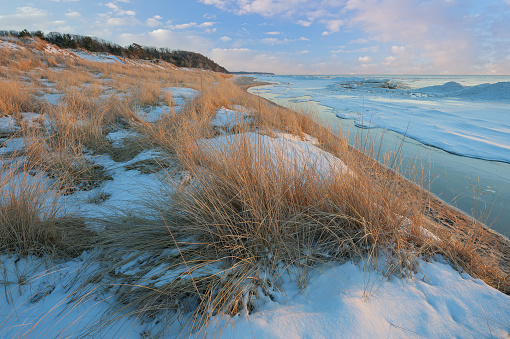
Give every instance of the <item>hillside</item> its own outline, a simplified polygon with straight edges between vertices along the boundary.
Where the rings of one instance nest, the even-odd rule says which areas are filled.
[[[19,31],[12,31],[0,30],[0,36],[10,36],[20,38],[26,38],[35,37],[53,44],[61,48],[68,49],[79,49],[96,53],[105,53],[126,58],[148,60],[155,62],[162,60],[173,64],[178,67],[205,69],[216,72],[228,73],[227,70],[210,59],[201,54],[189,51],[173,50],[166,48],[145,47],[135,43],[125,47],[100,39],[94,37],[68,34],[62,34],[55,31],[45,35],[42,31],[28,32],[27,30]]]
[[[75,49],[62,49],[37,38],[0,38],[0,298],[0,338],[212,338],[391,337],[507,337],[510,327],[509,274],[498,266],[497,247],[508,248],[507,243],[495,244],[477,223],[469,224],[469,230],[458,227],[462,221],[426,194],[420,195],[393,170],[376,163],[313,120],[313,112],[289,110],[247,93],[235,84],[231,75],[198,69],[180,68],[168,62],[137,59]]]

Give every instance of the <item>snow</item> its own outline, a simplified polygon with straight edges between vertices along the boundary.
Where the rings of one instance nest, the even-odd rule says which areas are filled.
[[[216,111],[216,116],[211,122],[212,125],[218,127],[223,127],[228,129],[247,121],[250,114],[248,112],[240,110],[234,110],[223,107]]]
[[[0,119],[0,132],[4,133],[8,133],[13,131],[16,127],[16,120],[11,116],[6,116],[1,118]]]
[[[152,194],[157,194],[162,190],[161,178],[157,173],[151,174],[143,174],[136,170],[126,170],[126,166],[143,160],[154,159],[161,159],[161,153],[153,150],[145,150],[131,160],[120,163],[115,162],[105,155],[90,156],[89,160],[97,164],[104,166],[113,180],[108,180],[102,183],[100,187],[84,192],[79,191],[69,196],[61,197],[61,204],[67,206],[67,212],[88,218],[92,218],[96,217],[101,218],[118,214],[122,210],[126,210],[132,208],[138,208],[144,197],[148,197]],[[105,193],[109,195],[107,200],[99,204],[88,203],[91,199],[101,193]]]
[[[352,173],[340,159],[327,152],[326,152],[306,141],[298,141],[293,138],[285,138],[285,133],[275,138],[267,136],[251,132],[232,135],[225,135],[210,139],[199,140],[200,147],[209,152],[217,152],[221,154],[235,152],[237,148],[245,142],[251,144],[253,148],[261,151],[261,154],[267,154],[276,166],[284,166],[284,169],[302,171],[308,168],[314,168],[324,176],[328,176],[332,173]]]
[[[112,141],[112,145],[117,147],[122,145],[122,140],[127,139],[133,138],[139,136],[139,133],[133,131],[121,129],[115,132],[113,132],[109,133],[106,137],[111,143]]]
[[[65,57],[75,58],[79,57],[74,53],[66,49],[62,49],[54,45],[48,44],[47,43],[44,47],[44,51],[49,54],[57,55],[61,55]]]
[[[96,53],[90,52],[83,50],[72,50],[73,54],[74,54],[83,59],[89,61],[108,63],[113,63],[118,62],[124,64],[124,60],[123,62],[119,57],[109,54],[105,53]]]
[[[58,93],[44,93],[43,97],[42,95],[42,100],[46,101],[50,104],[53,105],[57,105],[61,102],[63,95],[64,94]]]
[[[25,140],[22,138],[9,138],[11,139],[4,140],[0,140],[0,145],[2,146],[0,149],[0,154],[7,154],[5,153],[20,151],[25,145]]]
[[[213,315],[206,338],[235,338],[370,337],[508,337],[510,329],[510,297],[488,286],[480,280],[456,271],[438,256],[435,261],[427,262],[420,260],[418,272],[408,280],[395,277],[390,278],[373,269],[365,261],[328,264],[311,271],[309,284],[302,289],[287,272],[278,277],[280,285],[272,290],[273,298],[258,301],[252,314],[245,313],[231,318],[225,315]],[[0,337],[60,338],[69,337],[132,338],[149,337],[158,325],[158,317],[142,322],[135,317],[115,318],[111,324],[101,324],[101,317],[117,309],[115,288],[104,288],[105,281],[91,285],[92,292],[73,301],[81,282],[103,268],[99,262],[91,261],[92,253],[84,251],[78,258],[56,259],[30,257],[26,258],[0,253]],[[164,153],[149,148],[127,162],[115,162],[109,156],[86,154],[88,161],[104,166],[113,179],[103,182],[100,187],[59,197],[58,205],[69,212],[85,218],[87,226],[100,228],[100,224],[93,224],[94,219],[115,216],[122,210],[139,211],[142,200],[160,193],[169,186],[163,184],[164,177],[158,173],[146,174],[125,168],[140,161],[163,159]],[[228,152],[245,140],[258,148],[279,166],[300,170],[314,165],[321,175],[327,176],[332,171],[342,174],[352,173],[340,159],[320,149],[318,140],[306,134],[298,136],[278,131],[268,131],[268,135],[253,133],[225,135],[199,142],[205,151]],[[176,279],[185,280],[211,274],[222,274],[226,269],[213,263],[190,272],[169,269],[164,262],[140,278],[151,288],[159,288]],[[200,92],[190,88],[167,87],[163,90],[172,94],[177,107],[150,107],[138,113],[147,121],[154,122],[173,110],[177,111]],[[249,119],[251,113],[240,106],[218,108],[212,124],[218,127],[231,128],[241,119]],[[115,147],[121,147],[124,140],[135,137],[139,134],[123,128],[106,135]],[[119,266],[115,273],[129,273],[144,265],[151,255],[139,253],[136,260]],[[421,93],[423,100],[415,104],[416,114],[423,113],[428,100],[438,92],[447,93],[446,88],[429,88]],[[25,143],[21,137],[2,140],[0,154],[21,149]],[[17,128],[16,120],[8,115],[0,119],[0,132],[7,133]],[[384,117],[388,117],[391,107],[401,107],[384,96],[376,102],[389,102],[374,122],[380,125]],[[20,114],[22,124],[36,124],[44,117],[35,113],[25,112]],[[351,87],[365,87],[375,91],[388,90],[375,81],[365,85],[356,77]],[[35,181],[48,178],[23,172],[14,177]],[[469,87],[448,84],[450,98]],[[90,61],[117,62],[114,57],[92,55]],[[107,200],[92,203],[92,198],[102,193],[108,194]],[[51,103],[58,104],[59,93],[44,97]],[[347,105],[354,104],[357,95],[345,94]],[[157,259],[177,255],[175,249],[170,249]],[[479,87],[481,97],[488,98],[482,91],[496,91],[489,87]],[[178,320],[167,333],[179,333]],[[504,123],[493,128],[508,133]],[[278,90],[290,95],[289,87],[281,86]],[[448,115],[449,111],[443,109],[435,116]],[[46,53],[57,53],[55,49],[48,49]],[[202,337],[200,332],[189,337]],[[410,108],[411,103],[398,104]]]
[[[25,113],[21,113],[22,119],[21,118],[21,123],[23,123],[27,125],[28,126],[38,126],[39,124],[39,122],[43,121],[43,117],[41,114],[29,112],[23,112]]]
[[[500,82],[493,84],[482,84],[474,86],[463,86],[456,82],[449,82],[443,85],[424,87],[415,91],[419,93],[425,93],[439,97],[448,97],[472,99],[487,100],[497,101],[502,100],[510,100],[510,82]]]
[[[403,338],[485,337],[483,336],[507,337],[510,324],[510,297],[487,287],[483,282],[458,273],[445,263],[439,262],[426,263],[422,261],[420,267],[422,271],[412,281],[390,280],[376,272],[368,272],[359,265],[348,263],[336,267],[324,268],[322,274],[317,274],[305,290],[299,293],[290,293],[277,297],[276,301],[269,301],[252,314],[238,316],[234,324],[229,323],[223,330],[220,338],[246,338],[250,337],[261,338],[372,338],[376,337]],[[291,292],[294,282],[287,282],[283,289]],[[221,319],[215,319],[219,324]]]
[[[101,300],[88,296],[70,306],[69,301],[73,296],[68,289],[80,282],[78,272],[91,274],[98,266],[86,266],[87,253],[83,253],[82,257],[53,265],[48,262],[44,262],[37,258],[19,258],[1,254],[0,261],[2,268],[1,278],[4,292],[0,296],[0,337],[5,338],[16,338],[20,337],[37,338],[50,338],[77,337],[88,326],[97,325],[100,316],[111,308],[111,301],[107,299]],[[128,320],[124,319],[101,329],[101,337],[106,338],[139,338],[140,332],[136,333]],[[139,325],[141,332],[144,325]]]
[[[214,316],[208,328],[207,338],[330,338],[335,337],[358,338],[382,337],[399,338],[489,337],[507,338],[510,326],[510,297],[465,274],[461,274],[442,261],[420,262],[420,270],[412,280],[390,279],[375,271],[363,270],[363,264],[346,263],[342,265],[325,266],[312,274],[310,284],[303,290],[297,289],[297,283],[284,274],[280,291],[274,291],[273,301],[258,302],[252,315],[242,314],[232,318],[222,315]],[[86,265],[89,254],[85,252],[78,258],[55,264],[45,263],[36,258],[22,259],[5,255],[0,256],[3,270],[2,279],[6,285],[5,293],[0,300],[0,334],[4,337],[27,336],[37,338],[77,337],[86,334],[89,326],[98,325],[101,316],[110,312],[114,302],[113,295],[88,294],[76,304],[68,303],[74,292],[72,287],[81,281],[80,272],[84,277],[98,269],[97,265]],[[117,319],[107,326],[100,326],[100,332],[92,332],[88,334],[105,338],[139,338],[141,333],[155,327],[155,322],[142,323],[133,317]],[[156,282],[157,286],[178,277],[170,270],[165,273],[163,264],[156,272],[151,271],[149,275],[162,275]],[[193,274],[194,278],[217,270],[213,267],[207,267]],[[179,325],[175,324],[167,333],[176,333]],[[190,337],[203,337],[197,334]]]
[[[344,119],[352,119],[358,127],[387,129],[403,134],[424,144],[433,146],[455,154],[487,160],[495,160],[510,163],[510,120],[508,116],[510,104],[510,76],[488,77],[465,76],[435,77],[402,76],[390,81],[390,85],[399,84],[398,90],[387,88],[388,79],[384,78],[367,79],[356,77],[294,76],[256,76],[259,81],[279,81],[279,84],[264,86],[260,88],[250,88],[250,93],[268,95],[272,98],[308,98],[330,108],[331,112]],[[451,78],[458,81],[446,81]]]
[[[13,39],[0,38],[0,48],[5,48],[16,51],[19,50],[25,50],[26,48],[22,46],[16,44],[8,40],[17,41]]]
[[[174,109],[168,106],[149,106],[138,111],[137,114],[140,118],[147,122],[155,123],[156,122],[166,115],[172,115],[174,110]]]
[[[200,91],[196,90],[192,88],[180,87],[164,87],[166,88],[162,88],[162,92],[168,93],[171,94],[172,98],[174,102],[177,106],[183,106],[187,101],[192,99],[199,95],[200,95]]]

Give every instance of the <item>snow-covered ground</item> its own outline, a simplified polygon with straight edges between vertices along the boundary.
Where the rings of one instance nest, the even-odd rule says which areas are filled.
[[[430,262],[419,261],[418,273],[409,278],[390,277],[360,261],[325,265],[310,272],[308,285],[298,288],[301,284],[286,273],[279,277],[280,285],[274,287],[264,303],[260,300],[251,314],[243,313],[232,318],[220,314],[213,317],[207,329],[207,337],[263,338],[406,337],[495,337],[508,338],[510,331],[510,298],[479,280],[454,270],[441,256]],[[76,290],[84,280],[103,268],[100,262],[90,260],[94,255],[90,249],[74,259],[56,259],[32,257],[23,258],[13,254],[0,253],[0,338],[152,338],[161,328],[161,315],[143,321],[133,316],[108,318],[112,321],[108,324],[101,322],[118,307],[114,288],[106,288],[101,281],[88,288],[91,293],[84,294]],[[136,165],[167,160],[159,149],[145,149],[131,160],[116,162],[107,155],[86,153],[87,160],[104,167],[111,179],[88,191],[77,191],[58,200],[66,211],[85,218],[88,227],[102,227],[93,223],[94,219],[112,216],[120,210],[135,210],[141,207],[140,202],[157,194],[162,187],[162,177],[169,174],[153,171],[140,171]],[[332,169],[343,173],[350,172],[341,160],[317,147],[317,139],[307,135],[300,137],[276,131],[265,134],[250,133],[243,136],[229,134],[240,120],[250,120],[250,111],[240,106],[219,108],[211,124],[222,132],[221,136],[200,142],[205,149],[217,150],[236,143],[243,137],[265,148],[270,155],[293,166],[296,158],[301,165],[312,164],[327,172]],[[146,107],[137,114],[147,122],[155,123],[167,114],[178,114],[187,102],[200,93],[192,88],[167,87],[162,90],[171,94],[175,106]],[[0,117],[0,130],[4,135],[20,129],[22,124],[49,128],[53,124],[43,115],[25,112],[15,116]],[[155,272],[160,268],[169,267],[164,263],[143,276],[155,289],[175,279],[188,278],[173,271]],[[131,129],[120,127],[106,136],[115,148],[139,135]],[[26,142],[21,138],[2,138],[0,155],[21,150]],[[197,337],[203,334],[179,334],[179,322],[166,331],[168,337]],[[105,62],[123,62],[113,57],[94,55],[90,60]],[[121,265],[115,274],[126,273],[141,261]],[[44,96],[48,104],[59,104],[59,92]],[[15,48],[9,39],[0,40],[0,47]],[[31,173],[15,173],[16,176],[33,177]],[[47,49],[45,53],[60,53],[58,49]],[[384,258],[380,258],[380,267],[385,266]],[[204,270],[197,270],[192,274],[199,275]]]
[[[479,280],[453,270],[449,264],[441,260],[432,262],[420,262],[420,272],[411,280],[396,278],[390,280],[378,272],[363,269],[362,264],[346,263],[342,265],[321,268],[312,275],[309,285],[303,290],[297,288],[297,282],[284,275],[282,281],[281,292],[275,291],[272,299],[258,304],[252,314],[242,314],[232,318],[219,315],[213,318],[208,328],[207,337],[214,338],[372,338],[376,337],[397,338],[485,338],[508,338],[510,331],[510,297],[499,292]],[[91,273],[100,267],[87,265],[88,254],[84,253],[78,258],[61,263],[45,264],[36,258],[21,259],[4,255],[0,256],[2,267],[0,277],[4,286],[0,299],[0,337],[5,338],[70,338],[79,337],[112,338],[140,338],[158,328],[157,320],[143,323],[134,317],[120,318],[107,326],[100,325],[101,317],[110,313],[115,304],[115,295],[93,293],[71,303],[75,286],[81,281],[79,277]],[[180,330],[177,323],[167,331],[169,337],[177,337]]]
[[[459,155],[490,160],[496,160],[510,163],[510,80],[510,76],[478,77],[474,76],[456,77],[422,77],[416,76],[385,78],[381,77],[303,76],[257,76],[257,80],[278,82],[277,84],[251,89],[252,93],[269,93],[278,98],[296,98],[307,96],[312,100],[331,108],[338,117],[356,120],[357,125],[372,128],[377,127],[395,131],[419,141]]]
[[[380,271],[364,268],[366,262],[348,263],[320,267],[311,273],[309,284],[303,289],[298,289],[298,282],[283,274],[280,289],[273,289],[272,298],[258,303],[252,314],[243,313],[231,319],[221,314],[213,317],[207,329],[207,337],[233,338],[322,338],[345,337],[365,338],[372,337],[406,338],[431,337],[437,338],[456,337],[470,338],[485,337],[508,337],[510,330],[510,297],[463,273],[456,271],[439,256],[435,262],[420,261],[418,272],[411,278],[389,278]],[[109,314],[115,306],[115,294],[105,294],[99,282],[96,289],[103,292],[80,295],[80,300],[71,302],[79,282],[86,276],[99,269],[99,264],[90,265],[90,253],[84,252],[80,257],[66,261],[46,262],[39,258],[23,258],[5,254],[0,256],[0,279],[4,288],[0,298],[0,336],[4,338],[24,337],[31,338],[60,338],[90,336],[100,338],[137,338],[149,336],[161,326],[156,316],[153,321],[141,321],[134,317],[121,317],[107,325],[101,324],[102,317]],[[106,155],[90,156],[90,160],[107,167],[113,179],[88,192],[77,192],[66,198],[70,209],[79,215],[91,217],[105,216],[122,208],[136,207],[142,197],[159,189],[160,183],[158,174],[144,174],[124,167],[141,160],[156,159],[161,155],[156,151],[148,149],[126,163],[116,163]],[[304,139],[277,131],[274,136],[248,134],[243,137],[267,148],[270,154],[285,150],[290,159],[301,155],[327,169],[334,165],[346,170],[342,161],[314,146],[317,140],[306,135]],[[249,115],[243,107],[220,108],[214,120],[215,125],[228,130],[234,120]],[[203,148],[215,149],[231,145],[242,136],[227,134],[216,138],[202,141]],[[133,138],[137,134],[125,129],[108,134],[108,139],[115,143],[121,143],[124,138]],[[166,272],[152,284],[157,287],[179,277],[172,272]],[[92,202],[91,198],[102,192],[109,195],[105,202]],[[169,337],[179,336],[179,324],[175,323],[167,332]],[[9,121],[5,121],[4,128],[12,127]],[[182,93],[195,93],[183,88]]]

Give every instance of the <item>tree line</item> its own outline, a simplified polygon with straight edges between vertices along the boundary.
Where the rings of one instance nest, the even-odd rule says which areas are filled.
[[[61,48],[78,49],[83,49],[92,52],[108,53],[113,55],[136,59],[155,60],[163,60],[172,63],[178,67],[197,68],[218,72],[229,73],[226,69],[205,56],[201,54],[193,52],[180,50],[172,50],[168,48],[159,48],[142,46],[136,43],[133,43],[126,47],[101,39],[95,37],[70,34],[64,34],[57,32],[51,32],[47,34],[41,31],[29,31],[25,29],[21,31],[11,30],[0,30],[0,36],[10,36],[20,38],[36,37],[40,39],[56,45]]]

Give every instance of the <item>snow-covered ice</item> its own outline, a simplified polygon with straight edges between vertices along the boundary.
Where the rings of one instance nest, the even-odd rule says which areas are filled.
[[[452,77],[401,76],[393,80],[380,77],[368,78],[333,76],[257,76],[259,81],[278,81],[278,84],[249,89],[253,93],[268,93],[276,98],[300,98],[307,95],[312,100],[329,107],[338,117],[355,120],[357,126],[365,128],[382,128],[404,134],[427,145],[431,145],[453,153],[476,158],[501,161],[510,163],[510,112],[510,77]],[[395,89],[389,88],[397,84],[403,85]],[[448,81],[451,77],[457,81]]]

